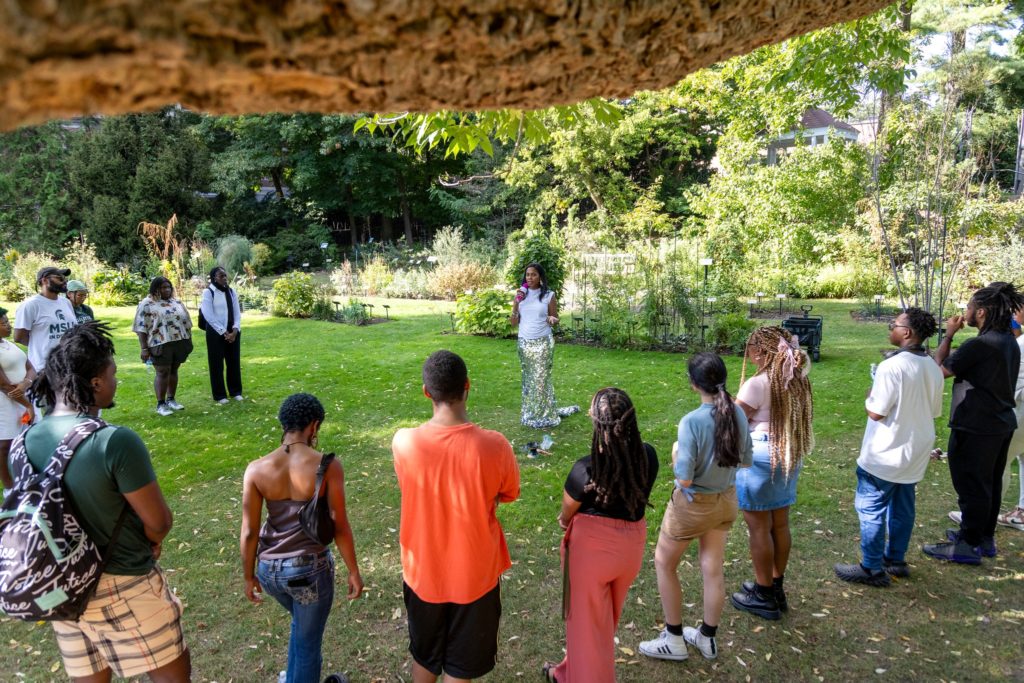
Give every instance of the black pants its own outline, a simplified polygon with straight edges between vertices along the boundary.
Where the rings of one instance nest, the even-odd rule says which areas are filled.
[[[206,331],[207,354],[210,382],[213,399],[220,400],[232,396],[242,396],[242,385],[240,367],[240,343],[241,335],[240,330],[233,343],[227,343],[223,337],[209,327]],[[225,390],[224,369],[225,363],[227,367],[227,390]]]
[[[958,495],[958,503],[962,514],[961,536],[964,541],[973,546],[980,545],[982,538],[994,537],[1001,501],[1002,478],[1012,433],[996,435],[970,433],[954,429],[950,433],[948,448],[948,464],[953,485]]]

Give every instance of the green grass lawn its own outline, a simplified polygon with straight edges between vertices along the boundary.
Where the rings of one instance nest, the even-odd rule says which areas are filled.
[[[448,303],[391,301],[393,322],[364,327],[246,315],[242,344],[246,402],[220,406],[210,401],[203,340],[183,370],[178,397],[187,410],[166,419],[155,415],[150,376],[139,362],[129,309],[96,309],[118,327],[119,392],[116,407],[103,417],[137,430],[148,445],[176,520],[160,561],[186,608],[184,621],[197,681],[272,681],[285,664],[289,619],[273,601],[255,607],[244,599],[238,556],[241,478],[245,464],[279,444],[276,408],[286,395],[303,390],[319,396],[328,411],[319,444],[338,453],[346,470],[349,511],[366,588],[365,596],[352,604],[339,597],[326,631],[324,672],[347,671],[354,681],[410,681],[397,533],[400,501],[391,463],[390,441],[395,429],[427,420],[431,404],[420,394],[420,364],[431,351],[447,347],[466,358],[472,383],[469,408],[474,421],[507,434],[521,461],[522,497],[499,511],[514,562],[503,582],[504,611],[497,668],[487,681],[539,680],[542,662],[561,659],[565,633],[560,617],[559,527],[556,522],[562,483],[572,463],[589,449],[590,425],[585,415],[573,416],[553,432],[553,456],[526,460],[522,445],[541,434],[519,426],[519,370],[514,341],[449,335]],[[650,551],[629,596],[619,631],[620,681],[720,680],[1024,680],[1021,626],[1024,622],[1024,533],[1000,528],[996,538],[1002,554],[978,568],[944,565],[923,557],[918,545],[941,539],[956,501],[945,463],[933,462],[918,489],[918,526],[909,555],[913,576],[883,590],[850,586],[834,579],[832,563],[858,560],[858,523],[852,506],[855,462],[865,421],[863,399],[870,382],[867,369],[887,343],[884,325],[851,321],[851,303],[828,302],[815,305],[825,316],[822,361],[813,367],[817,449],[806,462],[792,515],[794,548],[787,576],[790,613],[772,624],[726,606],[719,634],[720,658],[708,663],[695,654],[685,663],[656,662],[635,654],[638,642],[656,635],[661,618],[653,565],[654,540],[670,489],[669,452],[679,418],[699,403],[685,380],[685,356],[561,345],[556,349],[555,374],[558,402],[586,404],[597,389],[614,384],[628,391],[636,404],[642,433],[658,450],[663,468],[648,515]],[[50,626],[0,620],[0,678],[6,681],[63,679]],[[751,576],[745,525],[739,520],[730,535],[725,574],[729,591]],[[700,620],[701,580],[694,549],[680,566],[687,624]],[[739,380],[740,358],[727,358],[732,391]]]

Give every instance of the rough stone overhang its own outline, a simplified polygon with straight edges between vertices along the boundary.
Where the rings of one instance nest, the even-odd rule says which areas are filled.
[[[318,111],[339,112],[542,107],[597,96],[624,97],[638,90],[664,87],[705,66],[817,28],[862,17],[888,4],[885,0],[654,0],[625,2],[574,0],[351,0],[344,2],[309,0],[175,0],[11,0],[0,4],[0,129],[87,113],[113,114],[147,110],[174,103],[213,113]]]

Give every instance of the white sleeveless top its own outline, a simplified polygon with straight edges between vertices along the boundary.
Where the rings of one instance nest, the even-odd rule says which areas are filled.
[[[549,289],[542,300],[540,297],[540,289],[528,290],[525,299],[519,303],[520,322],[517,335],[521,339],[537,339],[552,335],[551,328],[547,321],[548,307],[554,293]]]

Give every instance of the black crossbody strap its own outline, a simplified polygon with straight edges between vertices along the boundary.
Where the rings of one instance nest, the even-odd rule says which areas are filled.
[[[335,454],[334,452],[323,454],[322,459],[317,471],[314,492],[312,500],[316,500],[319,496],[324,482],[326,471],[330,463],[335,458]]]

